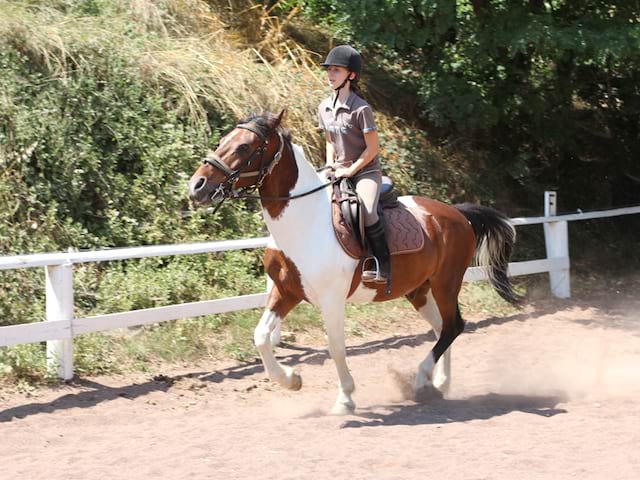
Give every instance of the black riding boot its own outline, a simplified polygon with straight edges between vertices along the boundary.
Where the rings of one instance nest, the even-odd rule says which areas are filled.
[[[384,225],[381,220],[372,225],[364,228],[372,253],[377,261],[368,262],[368,267],[375,266],[376,270],[367,269],[363,269],[362,277],[363,281],[373,281],[377,283],[387,284],[387,294],[389,294],[391,289],[390,254],[388,248]]]

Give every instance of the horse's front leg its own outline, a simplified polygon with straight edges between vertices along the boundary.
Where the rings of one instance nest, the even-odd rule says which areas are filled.
[[[356,405],[352,398],[352,394],[356,388],[352,377],[349,371],[346,360],[346,351],[344,330],[345,312],[345,306],[344,302],[337,301],[334,296],[331,300],[321,307],[322,314],[328,339],[329,352],[335,363],[339,379],[339,390],[336,402],[331,411],[331,414],[338,415],[344,415],[353,413]]]
[[[301,376],[290,367],[283,366],[276,359],[272,349],[272,335],[274,330],[290,310],[302,300],[291,294],[281,292],[279,288],[274,285],[270,293],[266,308],[254,332],[254,341],[262,359],[267,374],[270,379],[291,390],[299,390],[302,385],[302,381]]]

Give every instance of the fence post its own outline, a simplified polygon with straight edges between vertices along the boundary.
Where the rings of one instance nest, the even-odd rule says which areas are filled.
[[[568,221],[559,221],[557,222],[544,222],[544,229],[546,253],[548,259],[553,258],[564,257],[569,258],[568,234]],[[560,298],[568,298],[571,296],[570,287],[570,270],[567,268],[559,270],[553,270],[549,272],[550,284],[551,291],[554,296]],[[555,216],[557,211],[557,196],[555,191],[545,191],[544,198],[545,202],[544,207],[544,212],[545,216]]]
[[[73,265],[69,264],[49,266],[45,267],[46,287],[46,321],[65,320],[72,321],[74,312]],[[47,341],[47,365],[51,372],[55,372],[60,379],[69,380],[73,377],[73,333],[70,327],[71,338]]]

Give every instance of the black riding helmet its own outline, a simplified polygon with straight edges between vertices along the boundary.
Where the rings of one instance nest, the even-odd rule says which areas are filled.
[[[362,59],[360,53],[352,47],[348,45],[341,45],[336,47],[335,47],[330,51],[325,60],[321,65],[322,67],[335,66],[341,66],[346,68],[350,71],[355,73],[359,76],[362,69]]]
[[[341,66],[356,74],[354,80],[357,80],[360,75],[362,68],[362,58],[358,51],[348,45],[342,45],[333,48],[329,53],[321,66],[325,67],[332,66]],[[334,89],[335,93],[333,104],[334,108],[337,101],[339,92],[350,80],[348,75],[339,87]]]

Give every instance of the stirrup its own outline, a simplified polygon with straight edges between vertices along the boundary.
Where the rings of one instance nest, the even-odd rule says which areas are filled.
[[[383,284],[387,284],[387,279],[383,276],[380,275],[380,264],[378,260],[375,256],[371,256],[366,258],[363,263],[362,268],[362,274],[361,278],[363,282],[373,282]],[[375,270],[365,270],[365,267],[372,259],[375,265]]]

